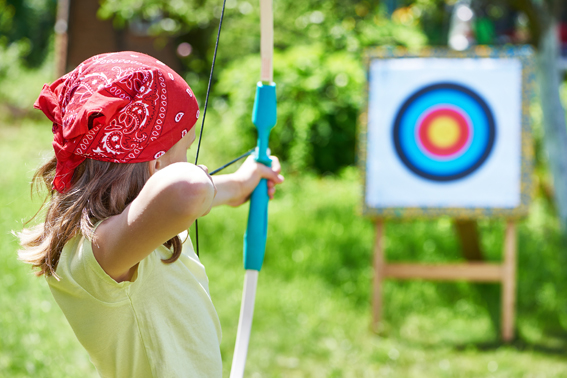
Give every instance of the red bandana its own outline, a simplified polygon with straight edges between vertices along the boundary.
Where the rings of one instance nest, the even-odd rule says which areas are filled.
[[[120,163],[134,163],[151,161],[161,156],[183,137],[195,124],[199,116],[199,107],[192,91],[188,85],[177,73],[155,58],[137,52],[120,52],[94,56],[80,64],[76,69],[49,85],[45,84],[34,106],[42,111],[53,123],[54,140],[53,145],[57,161],[56,174],[52,187],[62,194],[69,189],[75,168],[87,158],[96,160]]]

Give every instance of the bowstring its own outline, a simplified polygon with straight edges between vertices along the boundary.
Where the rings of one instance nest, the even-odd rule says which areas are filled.
[[[217,53],[221,30],[225,9],[226,0],[223,0],[223,2],[217,35],[214,52],[208,84],[204,109],[202,123],[200,131],[196,154],[195,159],[195,164],[197,166],[200,149],[207,109],[214,69]],[[195,220],[195,235],[196,253],[198,257],[199,255],[198,227],[198,222],[199,221]]]
[[[220,167],[209,173],[210,176],[214,175],[220,171],[235,163],[244,158],[250,155],[255,152],[256,148],[252,148],[252,149],[243,154],[227,163]]]

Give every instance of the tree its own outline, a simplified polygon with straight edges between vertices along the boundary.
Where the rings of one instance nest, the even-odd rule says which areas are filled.
[[[20,49],[26,64],[32,67],[38,67],[43,61],[48,52],[50,37],[53,33],[53,27],[55,20],[55,12],[57,0],[39,0],[35,1],[27,0],[0,0],[0,40],[4,39],[8,45],[15,43],[20,45]]]
[[[554,182],[554,191],[559,217],[564,231],[567,231],[567,126],[564,109],[561,102],[560,95],[561,73],[559,65],[560,49],[557,30],[564,5],[562,0],[505,0],[510,6],[524,13],[528,19],[532,43],[537,48],[537,61],[538,79],[545,134],[545,145]]]

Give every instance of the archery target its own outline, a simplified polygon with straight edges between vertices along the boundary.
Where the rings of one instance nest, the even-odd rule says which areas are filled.
[[[452,83],[437,83],[420,89],[404,102],[394,120],[393,136],[396,152],[406,167],[416,174],[426,179],[437,181],[449,181],[463,178],[480,167],[490,155],[495,139],[495,127],[494,118],[488,105],[478,94],[466,87]]]
[[[521,202],[522,122],[522,66],[519,59],[477,58],[391,58],[372,60],[369,65],[368,104],[365,155],[365,207],[369,209],[404,208],[466,209],[517,208]]]

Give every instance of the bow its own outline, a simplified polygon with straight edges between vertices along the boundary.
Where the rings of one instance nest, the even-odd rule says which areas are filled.
[[[251,195],[247,228],[244,238],[244,256],[245,280],[239,322],[230,378],[239,378],[243,376],[244,372],[253,316],[255,296],[259,271],[262,267],[265,251],[267,236],[268,204],[269,199],[268,194],[267,179],[262,179]],[[275,84],[273,80],[273,23],[272,0],[260,0],[261,26],[261,79],[257,84],[252,120],[257,129],[258,134],[257,145],[254,156],[256,161],[270,167],[272,161],[269,157],[268,141],[271,130],[276,124],[276,101]]]
[[[243,296],[232,367],[230,377],[237,378],[243,377],[251,329],[258,275],[263,263],[267,237],[268,193],[267,180],[263,178],[251,194],[249,214],[246,232],[244,236],[244,267],[246,271],[244,285]],[[256,94],[253,111],[252,120],[258,131],[257,147],[212,172],[214,174],[229,165],[247,156],[254,151],[255,161],[270,167],[271,163],[268,145],[269,135],[276,122],[276,103],[275,84],[273,80],[273,21],[272,0],[260,0],[261,26],[261,78],[256,87]],[[224,0],[222,8],[207,90],[204,110],[195,160],[197,165],[213,74],[226,2]],[[199,256],[198,224],[195,220],[196,251]]]

